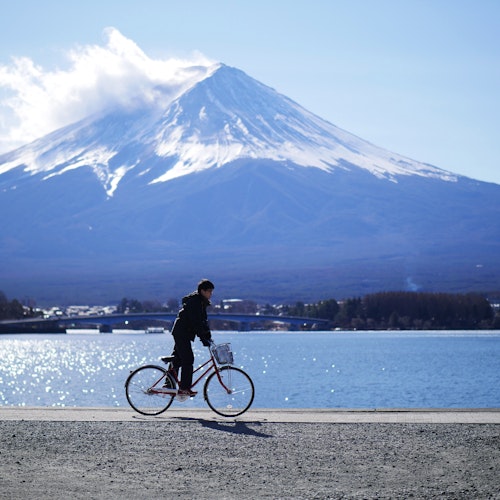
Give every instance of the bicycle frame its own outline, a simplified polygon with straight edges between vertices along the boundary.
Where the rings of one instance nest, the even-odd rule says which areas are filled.
[[[191,386],[191,389],[195,387],[201,380],[213,370],[214,370],[217,375],[217,379],[226,392],[230,394],[232,390],[225,385],[220,375],[220,370],[216,362],[212,353],[210,353],[210,358],[202,364],[193,370],[193,375],[195,375],[206,367],[205,371],[198,376]],[[177,389],[167,389],[161,388],[156,389],[157,384],[163,379],[165,375],[164,375],[149,389],[153,391],[164,394],[177,394]],[[179,381],[177,373],[172,370],[167,371],[174,379],[177,385],[179,385]]]

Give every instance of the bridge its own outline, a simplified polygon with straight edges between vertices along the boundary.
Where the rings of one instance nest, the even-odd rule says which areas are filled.
[[[150,327],[161,326],[170,330],[177,315],[176,313],[159,312],[155,313],[137,313],[102,315],[76,316],[59,316],[47,318],[34,318],[19,320],[4,321],[0,322],[0,333],[63,333],[69,328],[93,328],[98,329],[102,332],[112,332],[113,328],[142,329],[146,326]],[[213,330],[231,330],[246,331],[268,329],[281,327],[286,330],[319,330],[327,328],[329,321],[324,319],[300,317],[293,317],[273,315],[260,315],[228,313],[207,314]]]

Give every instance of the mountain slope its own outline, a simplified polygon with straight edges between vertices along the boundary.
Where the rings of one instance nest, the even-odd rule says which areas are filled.
[[[500,284],[500,217],[500,186],[468,179],[384,150],[338,128],[234,68],[218,65],[206,71],[207,76],[176,98],[127,109],[112,109],[67,127],[0,157],[0,209],[4,215],[0,223],[0,270],[8,293],[36,295],[43,300],[67,294],[69,287],[75,297],[117,300],[135,290],[145,296],[183,293],[186,283],[208,274],[221,283],[226,295],[242,295],[240,284],[245,282],[245,296],[271,300],[303,300],[417,286],[432,290],[462,290],[498,288]]]

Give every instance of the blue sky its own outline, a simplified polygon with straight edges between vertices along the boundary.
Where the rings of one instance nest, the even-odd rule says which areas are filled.
[[[63,0],[0,0],[0,151],[4,151],[16,142],[64,124],[82,112],[82,106],[73,110],[69,90],[62,87],[78,74],[82,86],[82,72],[88,66],[87,99],[91,111],[93,83],[98,86],[103,65],[85,66],[82,61],[87,56],[106,52],[105,28],[113,27],[154,61],[208,58],[240,69],[332,123],[381,147],[453,172],[486,181],[500,183],[500,0],[265,0],[240,1],[100,0],[73,1]],[[46,98],[47,87],[57,80],[58,109],[53,109],[54,97]],[[77,59],[81,73],[71,70]]]

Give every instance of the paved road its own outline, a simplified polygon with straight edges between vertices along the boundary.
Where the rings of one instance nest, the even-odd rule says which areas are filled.
[[[305,422],[318,423],[423,423],[500,424],[500,409],[375,409],[371,410],[347,409],[254,409],[235,419],[228,419],[217,415],[209,409],[190,408],[186,409],[169,409],[165,413],[155,417],[149,417],[141,415],[128,408],[71,408],[49,407],[0,407],[0,421],[30,421],[121,422],[127,422],[141,420],[176,420],[190,418],[219,421],[259,422],[280,423],[300,423]]]

